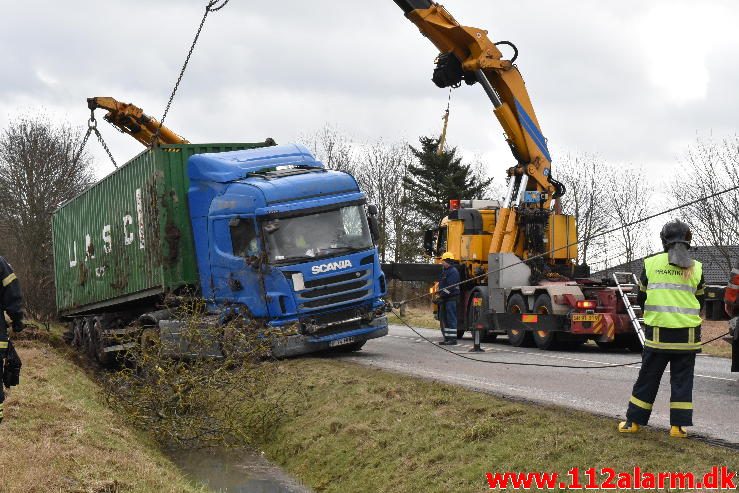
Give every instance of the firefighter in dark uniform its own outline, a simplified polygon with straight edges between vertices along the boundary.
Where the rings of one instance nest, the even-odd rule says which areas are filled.
[[[17,278],[10,265],[4,258],[0,256],[0,279],[2,284],[0,294],[0,328],[0,365],[4,362],[8,348],[8,328],[5,315],[7,314],[11,321],[12,330],[19,333],[24,327],[23,321],[22,302],[20,287]],[[3,418],[3,412],[4,392],[2,383],[0,383],[0,423]]]
[[[692,394],[696,354],[701,351],[701,319],[700,314],[704,301],[704,282],[701,262],[694,261],[688,254],[692,235],[688,226],[677,219],[666,224],[660,234],[665,252],[645,258],[637,304],[643,307],[645,340],[642,365],[629,402],[625,422],[619,423],[618,430],[623,433],[635,433],[648,422],[663,373],[670,364],[671,386],[670,409],[670,436],[682,438],[687,437],[686,426],[692,426],[693,405]]]

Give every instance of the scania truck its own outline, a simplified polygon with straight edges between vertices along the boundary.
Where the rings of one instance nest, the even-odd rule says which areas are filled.
[[[276,338],[271,350],[279,358],[328,349],[359,350],[368,340],[388,334],[383,298],[387,289],[376,251],[376,208],[368,203],[352,175],[326,169],[305,147],[293,144],[277,146],[270,140],[254,144],[191,144],[159,145],[145,151],[54,212],[52,223],[57,306],[60,316],[69,322],[72,342],[102,362],[110,362],[116,354],[137,344],[146,333],[172,338],[178,323],[165,300],[193,294],[206,302],[210,314],[233,313],[273,332],[286,331],[285,337]]]

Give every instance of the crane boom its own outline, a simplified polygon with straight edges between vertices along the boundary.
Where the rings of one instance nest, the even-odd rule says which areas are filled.
[[[130,135],[145,146],[150,147],[154,142],[154,138],[158,130],[157,144],[188,144],[188,141],[165,126],[160,126],[160,122],[154,118],[146,115],[142,109],[132,104],[122,103],[111,97],[94,97],[88,99],[88,107],[93,111],[97,109],[104,109],[109,112],[103,118],[123,133]]]
[[[469,85],[480,83],[493,106],[495,115],[506,135],[507,140],[517,164],[507,171],[510,178],[508,193],[499,214],[490,247],[490,253],[503,253],[514,252],[524,257],[536,254],[523,246],[526,242],[519,233],[520,223],[518,215],[529,209],[550,210],[553,202],[562,192],[559,184],[551,178],[551,157],[523,79],[514,62],[517,56],[517,50],[513,44],[507,41],[493,42],[485,30],[461,25],[443,6],[430,0],[394,0],[405,14],[440,51],[433,79],[439,87],[455,87],[463,81]],[[515,50],[513,60],[505,60],[498,45],[508,45]]]

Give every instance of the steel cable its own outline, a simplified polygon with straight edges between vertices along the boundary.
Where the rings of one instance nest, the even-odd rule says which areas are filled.
[[[206,6],[205,11],[184,62],[182,66],[175,84],[171,93],[163,114],[151,143],[152,147],[156,145],[158,141],[162,127],[170,109],[174,98],[177,92],[200,36],[208,16],[212,12],[217,12],[226,6],[230,0],[210,0]]]
[[[555,365],[540,363],[505,362],[505,361],[488,360],[475,358],[453,351],[447,347],[441,346],[423,335],[416,329],[409,324],[393,309],[392,312],[403,324],[419,337],[433,346],[460,358],[480,363],[505,365],[514,366],[521,366],[570,369],[600,369],[626,367],[643,364],[641,360],[622,364],[608,364],[593,366],[565,365]],[[729,335],[728,332],[717,337],[705,342],[701,343],[701,347]]]

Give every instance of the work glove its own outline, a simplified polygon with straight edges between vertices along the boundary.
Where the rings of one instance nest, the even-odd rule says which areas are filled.
[[[14,320],[12,323],[12,329],[14,333],[18,333],[22,331],[23,330],[25,326],[22,320]]]

